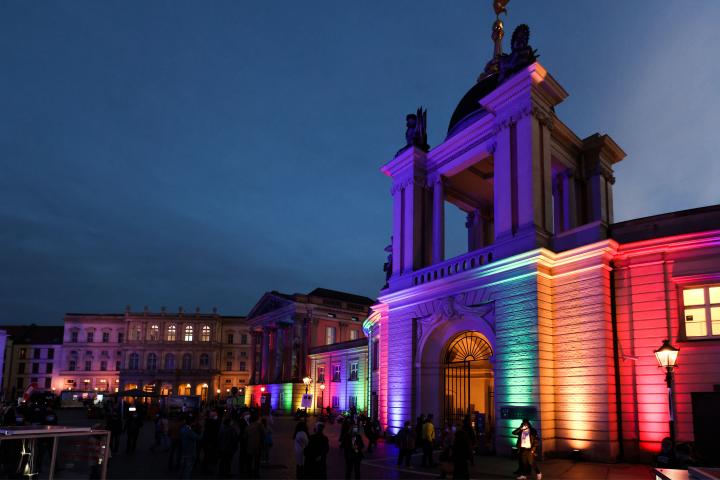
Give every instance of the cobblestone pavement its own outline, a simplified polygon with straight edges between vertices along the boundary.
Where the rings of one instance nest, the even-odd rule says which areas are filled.
[[[135,453],[125,454],[125,437],[121,438],[122,449],[110,460],[108,473],[110,479],[154,479],[179,478],[179,472],[168,470],[168,453],[154,453],[149,450],[153,440],[153,427],[151,422],[145,422]],[[543,479],[584,480],[622,480],[653,479],[652,470],[647,465],[627,464],[603,464],[556,459],[542,462]],[[420,453],[414,455],[411,468],[398,468],[396,464],[397,450],[394,445],[380,441],[378,449],[366,455],[362,463],[361,476],[367,479],[420,479],[439,478],[441,472],[436,468],[420,468]],[[290,418],[275,418],[273,438],[274,444],[270,451],[269,460],[261,469],[262,479],[291,479],[295,477],[295,466],[292,434],[295,422]],[[516,461],[504,457],[480,456],[475,458],[475,464],[471,469],[471,477],[479,479],[515,479],[513,472],[517,466]],[[340,425],[327,424],[325,431],[330,440],[331,450],[328,459],[328,478],[344,478],[344,461],[338,440]],[[83,411],[65,411],[59,413],[60,423],[72,425],[90,425],[98,421],[84,418]],[[197,468],[192,478],[215,478],[210,475],[203,475]],[[237,478],[237,461],[233,461],[233,478]],[[311,418],[308,423],[311,431],[316,421]]]

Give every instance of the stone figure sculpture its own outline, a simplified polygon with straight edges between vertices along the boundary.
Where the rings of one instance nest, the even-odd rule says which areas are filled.
[[[426,152],[429,151],[430,147],[427,143],[427,111],[421,107],[418,108],[416,113],[411,113],[406,116],[406,132],[405,136],[406,140],[406,145],[397,153],[399,153],[411,146],[415,146]]]
[[[501,83],[513,74],[535,62],[538,57],[537,52],[529,44],[530,28],[525,24],[521,24],[514,30],[511,41],[511,53],[501,55],[499,63],[499,77],[498,81]]]
[[[493,7],[497,17],[502,13],[508,14],[507,13],[507,9],[505,8],[509,2],[511,0],[494,0],[493,3]]]
[[[388,252],[387,259],[386,263],[384,263],[383,270],[385,273],[386,281],[383,289],[389,288],[389,281],[392,275],[392,268],[393,258],[392,254],[393,244],[393,237],[391,236],[390,240],[390,244],[385,247],[383,251]]]

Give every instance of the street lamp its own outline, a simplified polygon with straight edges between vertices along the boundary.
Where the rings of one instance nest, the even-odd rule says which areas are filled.
[[[674,377],[674,370],[677,366],[677,358],[680,351],[669,343],[669,340],[666,339],[660,348],[654,352],[660,368],[665,368],[666,372],[666,376],[665,378],[667,386],[669,411],[669,425],[671,442],[674,449],[675,443],[675,438],[674,419],[673,408],[672,389]]]
[[[312,378],[308,376],[305,376],[302,380],[305,385],[305,395],[307,396],[309,392],[309,387],[312,383]],[[305,415],[307,418],[308,412],[308,407],[306,402],[305,411]]]
[[[321,399],[320,403],[321,407],[321,415],[323,415],[324,407],[324,391],[326,387],[327,386],[323,383],[320,384],[321,395]],[[317,401],[316,404],[317,406]]]

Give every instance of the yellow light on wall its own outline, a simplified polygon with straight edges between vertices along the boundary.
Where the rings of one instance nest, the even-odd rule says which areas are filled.
[[[677,357],[678,357],[679,349],[675,348],[674,346],[670,345],[669,340],[664,340],[662,345],[659,349],[654,351],[655,355],[660,367],[665,368],[671,369],[676,367]]]

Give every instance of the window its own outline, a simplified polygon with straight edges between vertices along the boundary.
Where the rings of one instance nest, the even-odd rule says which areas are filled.
[[[45,389],[50,389],[51,387],[52,378],[50,377],[46,377],[45,380]]]
[[[132,334],[132,339],[137,341],[142,340],[142,328],[140,325],[136,325],[131,332]]]
[[[92,361],[88,360],[85,361],[84,370],[87,371],[91,371],[92,363]]]
[[[335,382],[340,382],[341,380],[341,368],[339,364],[335,364],[337,365],[333,365],[333,376],[332,381]]]
[[[70,360],[69,363],[68,370],[71,371],[75,371],[76,369],[76,361],[74,360]]]
[[[102,335],[102,343],[109,343],[110,337],[110,333],[108,332],[103,332]]]
[[[150,340],[153,341],[157,341],[160,339],[159,330],[159,325],[155,324],[154,324],[150,326]]]
[[[18,366],[18,374],[24,374],[25,372],[25,363],[19,363]]]
[[[348,396],[348,408],[357,408],[357,396]]]
[[[379,368],[379,342],[378,340],[374,340],[372,346],[372,353],[371,351],[372,359],[372,370],[376,372]]]
[[[247,356],[247,352],[245,351],[241,351],[240,353],[240,357],[242,358],[246,358]]]
[[[115,369],[116,371],[120,371],[122,367],[121,363],[123,363],[119,360],[117,361],[116,362]]]
[[[25,359],[27,356],[27,352],[26,348],[20,348],[19,351],[19,358],[21,359]]]
[[[209,342],[210,340],[210,336],[211,330],[209,325],[203,325],[201,329],[200,340],[200,341],[205,342]]]
[[[358,361],[354,361],[350,363],[349,381],[357,381],[358,379],[358,366],[359,362]]]
[[[227,337],[227,343],[229,344],[233,344],[234,339],[234,335],[232,334],[228,334]]]
[[[337,409],[338,408],[340,407],[339,402],[339,397],[337,396],[333,396],[332,399],[332,407]]]
[[[53,371],[53,363],[47,363],[46,366],[46,374],[51,374]]]
[[[233,365],[233,361],[231,360],[227,360],[226,363],[226,370],[230,371],[231,370],[232,370]]]
[[[41,349],[37,348],[33,349],[33,358],[36,359],[40,359],[41,357]]]
[[[357,340],[358,338],[358,331],[357,329],[353,329],[351,330],[350,331],[350,340]]]
[[[239,363],[239,370],[242,371],[247,371],[246,362],[242,361],[240,362]]]
[[[172,342],[176,341],[176,336],[177,330],[175,325],[169,325],[167,329],[167,341]]]
[[[35,374],[39,373],[39,364],[37,363],[33,363],[32,366],[32,373]]]
[[[246,345],[247,343],[247,336],[246,334],[242,334],[241,337],[241,342],[239,342],[243,345]]]
[[[192,366],[192,358],[191,354],[187,353],[183,355],[182,360],[182,368],[185,370],[190,370]]]
[[[683,298],[685,335],[689,338],[720,336],[720,285],[708,286],[686,288],[682,290]]]
[[[147,369],[150,370],[156,370],[157,368],[157,356],[158,355],[153,352],[152,352],[148,354],[147,359]]]
[[[326,327],[326,345],[334,344],[336,336],[335,335],[336,330],[335,327]]]
[[[47,358],[49,359],[53,359],[54,357],[54,348],[48,348],[47,353]]]
[[[164,367],[166,370],[170,370],[175,368],[175,358],[173,354],[169,353],[170,354],[166,354],[165,359]]]
[[[100,364],[100,370],[102,371],[106,371],[107,369],[107,361],[101,361]]]
[[[189,342],[193,341],[193,326],[191,325],[186,325],[184,329],[184,341]]]
[[[325,381],[325,367],[318,367],[317,372],[317,378],[318,383],[324,383]]]
[[[94,339],[94,332],[91,331],[86,333],[86,339],[87,343],[93,343]]]
[[[130,370],[135,370],[139,369],[139,355],[136,353],[131,353],[129,357],[128,368]]]
[[[77,343],[78,341],[78,332],[77,330],[73,330],[71,333],[71,342],[73,343]]]
[[[118,343],[123,343],[124,339],[124,333],[122,332],[118,332]]]
[[[202,355],[201,353],[199,360],[200,368],[208,368],[209,366],[209,356],[207,353],[203,353]]]

